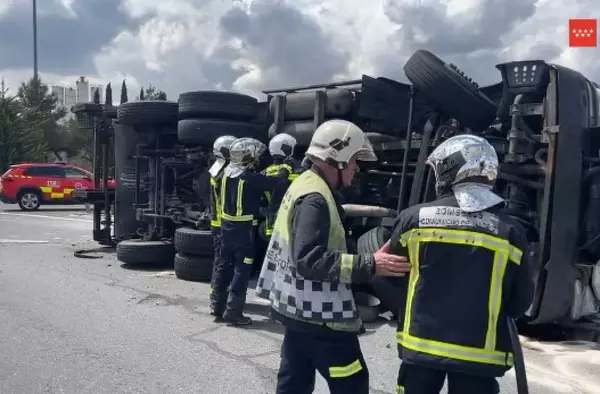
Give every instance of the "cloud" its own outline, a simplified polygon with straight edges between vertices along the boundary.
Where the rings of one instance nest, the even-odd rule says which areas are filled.
[[[325,82],[345,78],[357,78],[363,73],[375,76],[385,76],[405,81],[402,67],[409,56],[418,48],[429,49],[448,62],[453,62],[481,85],[497,82],[500,76],[494,66],[501,62],[534,58],[555,62],[580,71],[593,80],[600,81],[600,56],[595,48],[568,48],[568,17],[600,18],[600,10],[591,0],[382,0],[365,2],[361,0],[55,0],[46,2],[40,13],[40,69],[49,82],[75,79],[79,75],[87,75],[95,82],[112,82],[115,87],[125,78],[132,93],[151,82],[174,98],[183,91],[202,89],[220,89],[241,91],[260,96],[263,89]],[[31,70],[31,9],[22,2],[0,0],[0,35],[12,37],[0,43],[0,70],[10,69],[8,83]]]

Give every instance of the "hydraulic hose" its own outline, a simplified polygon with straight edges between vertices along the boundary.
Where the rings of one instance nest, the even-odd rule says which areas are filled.
[[[529,394],[528,387],[524,358],[520,341],[517,327],[514,319],[508,316],[507,320],[510,337],[513,350],[513,357],[517,388],[517,394]]]

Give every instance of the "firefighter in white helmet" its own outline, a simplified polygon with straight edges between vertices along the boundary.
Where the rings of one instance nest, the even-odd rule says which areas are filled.
[[[338,189],[351,183],[361,161],[375,161],[376,157],[371,145],[362,130],[353,123],[343,120],[328,120],[316,129],[306,154],[312,164],[311,169],[301,174],[289,187],[279,209],[257,287],[258,296],[271,300],[272,316],[283,323],[286,328],[283,344],[276,394],[312,393],[316,370],[326,379],[332,394],[369,394],[369,375],[360,347],[357,334],[362,324],[359,317],[350,284],[369,282],[373,275],[404,276],[410,267],[406,259],[388,254],[389,243],[373,255],[356,255],[348,253],[342,220],[344,213],[338,199]]]
[[[269,237],[272,233],[274,220],[284,194],[291,182],[298,177],[300,170],[299,165],[295,163],[293,159],[294,149],[297,143],[296,139],[292,136],[285,133],[277,135],[269,141],[269,152],[274,162],[264,170],[263,174],[270,177],[277,177],[288,181],[282,183],[278,188],[265,194],[268,204],[267,213],[264,227],[266,236]]]
[[[275,188],[281,183],[281,179],[268,177],[256,172],[261,155],[265,152],[266,148],[262,142],[252,138],[239,138],[230,147],[230,163],[225,169],[221,182],[221,266],[216,272],[213,292],[215,321],[225,321],[237,326],[249,324],[253,321],[242,313],[245,305],[247,289],[254,261],[255,247],[255,234],[257,219],[263,199],[264,193]]]
[[[216,300],[212,296],[214,285],[214,280],[216,277],[216,272],[221,266],[220,250],[221,248],[221,217],[220,190],[221,180],[225,167],[229,164],[230,152],[229,150],[236,137],[227,135],[216,139],[213,145],[213,154],[215,161],[208,170],[210,177],[209,212],[213,242],[214,257],[213,272],[210,290],[211,306],[211,314],[215,315]]]
[[[483,138],[473,135],[458,135],[445,140],[432,152],[427,161],[435,173],[437,200],[413,206],[401,212],[391,236],[392,253],[409,257],[412,267],[404,294],[398,294],[398,299],[406,299],[406,307],[398,315],[397,342],[401,363],[398,379],[398,393],[411,394],[438,394],[448,378],[448,394],[495,394],[500,391],[496,379],[512,367],[511,343],[506,317],[517,318],[526,312],[533,298],[533,282],[527,254],[528,243],[525,231],[518,221],[502,212],[504,200],[492,191],[499,172],[498,157],[493,147]]]

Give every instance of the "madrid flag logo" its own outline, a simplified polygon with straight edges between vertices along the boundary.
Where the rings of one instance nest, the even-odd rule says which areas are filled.
[[[597,24],[597,19],[569,19],[569,47],[598,47]]]

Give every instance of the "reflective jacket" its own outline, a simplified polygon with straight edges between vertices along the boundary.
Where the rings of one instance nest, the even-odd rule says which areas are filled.
[[[256,225],[264,193],[277,187],[282,181],[277,178],[271,178],[252,171],[247,171],[232,179],[226,175],[222,175],[220,192],[221,204],[222,230],[226,230],[233,225],[240,224],[245,224]]]
[[[282,198],[290,184],[298,177],[299,173],[289,163],[283,163],[279,164],[273,164],[267,167],[263,172],[263,174],[269,177],[276,177],[286,179],[288,182],[284,182],[271,192],[266,192],[265,195],[268,205],[267,214],[265,222],[265,233],[268,237],[272,234],[275,217],[281,203]]]
[[[345,233],[341,217],[342,210],[325,180],[312,169],[300,175],[289,188],[284,197],[279,210],[256,289],[258,296],[270,300],[276,319],[280,320],[287,326],[296,329],[315,329],[325,325],[331,329],[346,331],[358,331],[361,325],[357,312],[351,288],[351,283],[363,283],[369,281],[374,273],[374,261],[371,255],[355,255],[347,253]]]
[[[466,213],[460,210],[453,195],[436,201],[414,206],[400,213],[391,237],[393,253],[410,257],[411,269],[407,284],[405,310],[398,313],[397,343],[400,357],[404,362],[446,371],[501,377],[513,364],[507,316],[516,318],[524,314],[533,300],[533,282],[527,256],[527,240],[525,230],[517,221],[494,208],[482,212]]]

